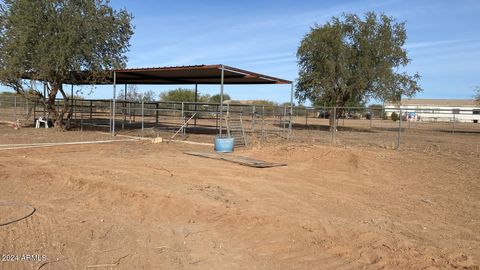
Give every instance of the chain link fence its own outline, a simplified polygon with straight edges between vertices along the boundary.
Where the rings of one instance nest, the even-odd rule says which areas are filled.
[[[444,109],[423,107],[414,109],[386,108],[382,106],[362,107],[299,107],[240,104],[224,104],[223,111],[224,117],[241,117],[246,134],[250,137],[261,140],[286,139],[309,143],[330,143],[394,149],[400,148],[433,151],[445,149],[463,148],[468,151],[479,151],[480,139],[480,108],[462,108]],[[144,136],[156,136],[163,132],[178,133],[185,137],[189,134],[217,134],[220,124],[220,105],[212,103],[174,102],[144,102],[101,100],[74,99],[69,101],[72,108],[71,128],[82,130],[95,130],[112,131],[114,121],[116,131],[134,133]],[[1,96],[0,101],[0,121],[13,123],[18,121],[23,126],[35,127],[35,120],[41,117],[50,117],[43,104],[32,102],[18,96]],[[57,100],[56,106],[60,109],[64,100]],[[115,117],[111,114],[115,110]]]

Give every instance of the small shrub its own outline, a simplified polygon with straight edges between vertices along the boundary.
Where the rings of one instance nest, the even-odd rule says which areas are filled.
[[[391,115],[391,120],[395,122],[399,120],[399,117],[397,113],[395,112],[394,111]]]

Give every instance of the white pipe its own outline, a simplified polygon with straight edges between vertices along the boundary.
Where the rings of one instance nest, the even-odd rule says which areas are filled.
[[[13,144],[9,145],[0,145],[0,151],[4,150],[25,149],[31,148],[48,147],[54,146],[71,145],[75,145],[96,144],[118,142],[139,141],[136,139],[122,139],[120,140],[114,140],[92,141],[73,142],[51,143],[43,143],[33,144],[27,145],[29,144],[21,145],[17,144],[17,145]],[[14,146],[12,147],[7,147],[9,146]]]

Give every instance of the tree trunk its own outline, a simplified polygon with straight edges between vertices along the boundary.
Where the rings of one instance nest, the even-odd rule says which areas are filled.
[[[54,124],[54,126],[56,129],[64,131],[66,129],[65,127],[64,116],[67,111],[68,111],[69,107],[68,103],[69,99],[65,94],[63,90],[62,85],[61,83],[51,83],[51,88],[48,95],[48,99],[46,101],[47,108],[50,115],[48,118],[51,119],[55,119]],[[63,108],[59,111],[57,111],[55,106],[55,102],[58,91],[60,91],[63,97],[64,101]]]
[[[334,127],[334,110],[333,108],[329,110],[329,131],[333,131]]]
[[[56,122],[56,123],[59,122],[58,128],[62,130],[63,131],[68,130],[70,127],[70,122],[69,124],[70,119],[69,119],[71,114],[69,113],[67,119],[64,120],[65,116],[66,113],[69,112],[69,108],[70,108],[69,103],[69,98],[65,93],[63,89],[63,85],[61,83],[59,89],[59,90],[63,97],[63,99],[64,103],[62,108],[59,113],[59,116]]]
[[[337,131],[338,129],[338,125],[335,124],[338,123],[339,118],[342,114],[345,108],[340,108],[337,106],[334,107],[336,108],[331,108],[329,112],[329,130],[332,131]]]

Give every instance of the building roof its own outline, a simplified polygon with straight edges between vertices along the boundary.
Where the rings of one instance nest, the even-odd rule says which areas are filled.
[[[218,64],[216,65],[203,65],[181,66],[119,69],[108,71],[106,76],[100,80],[93,79],[93,73],[86,71],[73,73],[73,79],[63,83],[76,85],[87,84],[113,84],[114,81],[113,74],[116,73],[116,84],[148,84],[155,85],[214,84],[221,85],[221,71],[223,65],[224,71],[224,84],[291,84],[291,81],[261,74],[245,70],[224,65]],[[26,73],[23,79],[29,79],[33,77]]]
[[[471,99],[405,99],[401,101],[401,105],[406,106],[437,106],[458,107],[470,107],[478,105],[475,100]],[[388,105],[392,105],[394,104],[390,104]]]

